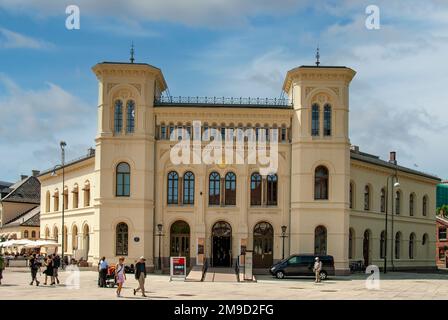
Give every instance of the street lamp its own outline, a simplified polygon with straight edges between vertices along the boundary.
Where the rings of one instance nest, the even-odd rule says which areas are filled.
[[[283,225],[282,227],[281,225],[282,234],[281,232],[282,241],[283,245],[282,243],[282,260],[284,259],[285,253],[285,239],[287,236],[286,234],[287,226]]]
[[[62,230],[61,228],[62,234],[61,232],[62,238],[61,243],[62,247],[61,262],[62,269],[64,269],[64,244],[65,240],[64,227],[64,220],[65,198],[65,173],[64,169],[65,165],[65,152],[66,142],[62,141],[60,142],[61,154],[61,164],[55,166],[51,175],[53,176],[57,176],[56,170],[58,169],[62,169]]]
[[[387,245],[388,223],[388,214],[389,182],[390,178],[392,182],[395,180],[393,184],[392,191],[392,196],[391,198],[392,202],[391,207],[392,211],[391,216],[392,214],[392,223],[391,250],[391,257],[392,267],[393,265],[393,236],[394,206],[394,188],[396,188],[400,187],[400,182],[399,184],[397,173],[395,173],[387,177],[386,188],[386,193],[385,200],[386,204],[385,209],[385,224],[384,247],[384,273],[387,273]]]
[[[162,270],[161,263],[161,237],[163,236],[162,231],[163,224],[158,224],[157,226],[158,232],[157,236],[159,237],[159,245],[158,262],[158,266],[159,270]]]

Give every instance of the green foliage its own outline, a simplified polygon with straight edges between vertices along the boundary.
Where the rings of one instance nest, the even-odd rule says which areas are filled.
[[[436,209],[436,215],[446,218],[448,218],[448,205],[446,204],[445,204],[441,206]]]

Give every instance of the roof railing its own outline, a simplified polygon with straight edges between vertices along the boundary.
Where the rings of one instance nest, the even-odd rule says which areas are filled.
[[[155,105],[224,105],[254,106],[269,106],[288,107],[292,106],[292,100],[285,98],[277,98],[241,97],[208,97],[194,96],[196,97],[188,96],[162,96],[155,99]]]

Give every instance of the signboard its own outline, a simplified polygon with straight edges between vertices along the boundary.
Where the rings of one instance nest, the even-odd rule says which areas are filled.
[[[170,281],[174,278],[180,278],[185,280],[186,276],[186,257],[170,257]]]
[[[253,279],[253,275],[252,270],[253,262],[252,256],[253,258],[253,253],[252,251],[246,250],[245,258],[244,271],[244,279],[247,280],[252,281]]]

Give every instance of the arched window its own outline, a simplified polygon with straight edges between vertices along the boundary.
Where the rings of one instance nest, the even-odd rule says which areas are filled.
[[[251,176],[251,186],[250,184],[251,192],[251,205],[261,205],[261,194],[262,196],[261,190],[262,186],[261,181],[262,183],[262,178],[260,174],[258,173],[253,173]]]
[[[209,205],[219,205],[220,203],[220,177],[219,173],[215,172],[212,172],[209,176]]]
[[[225,205],[236,205],[236,175],[232,172],[228,172],[225,177]]]
[[[353,259],[354,255],[354,249],[355,233],[353,228],[350,228],[349,231],[349,259]]]
[[[400,259],[401,247],[400,249],[401,243],[401,233],[399,232],[397,232],[395,238],[395,257],[396,259]]]
[[[412,233],[410,234],[409,243],[409,259],[414,259],[415,253],[415,239],[416,237],[414,233]]]
[[[277,194],[278,180],[277,175],[268,175],[267,178],[267,205],[277,205]]]
[[[380,237],[380,257],[382,260],[385,256],[385,231],[382,231]]]
[[[324,107],[324,136],[331,136],[331,126],[332,110],[331,106],[328,104],[327,103]]]
[[[401,210],[401,193],[400,191],[396,191],[395,198],[395,214],[399,215]]]
[[[56,190],[53,197],[54,197],[54,206],[53,211],[59,211],[59,192]]]
[[[128,133],[132,133],[134,132],[135,124],[135,102],[132,100],[128,100],[126,110],[127,108],[127,113],[126,132]]]
[[[349,208],[352,209],[353,209],[354,201],[353,202],[354,198],[354,190],[353,190],[354,188],[353,183],[350,183],[349,188]]]
[[[168,184],[167,199],[167,203],[170,204],[178,204],[178,182],[179,178],[177,172],[173,171],[172,171],[168,173]]]
[[[76,225],[74,225],[72,229],[72,250],[77,250],[78,248],[78,229]]]
[[[194,174],[190,171],[189,171],[184,174],[183,181],[183,204],[194,204]]]
[[[119,256],[127,256],[128,254],[128,225],[125,223],[119,223],[116,228],[116,255]]]
[[[64,235],[63,233],[63,238],[64,242],[63,247],[64,252],[67,252],[68,244],[68,230],[66,226],[64,226],[63,231]]]
[[[385,211],[386,195],[385,188],[383,188],[381,189],[380,198],[380,210],[383,214]]]
[[[123,122],[123,104],[121,100],[117,100],[115,101],[114,116],[114,131],[117,135],[118,134],[122,132]]]
[[[364,210],[370,210],[370,188],[367,184],[365,187],[364,194]]]
[[[50,200],[51,202],[50,198],[51,199],[50,193],[48,190],[46,193],[46,197],[45,204],[46,208],[45,212],[48,212],[46,213],[50,212]]]
[[[319,105],[315,104],[313,104],[312,107],[312,115],[311,134],[313,136],[319,136],[319,122],[320,124],[319,115]]]
[[[65,210],[69,209],[68,208],[68,201],[69,203],[68,194],[68,189],[66,185],[63,192],[63,205]]]
[[[323,166],[320,166],[316,168],[315,173],[315,188],[314,196],[315,200],[327,200],[328,198],[328,181],[329,177],[327,168]]]
[[[24,233],[23,238],[28,239],[29,235],[29,231],[27,230],[25,230]]]
[[[48,227],[46,227],[45,230],[45,240],[46,240],[50,238],[50,231]]]
[[[56,226],[53,228],[53,238],[57,241],[55,242],[59,242],[59,240],[58,236],[59,238],[58,229]]]
[[[422,212],[423,216],[427,216],[428,199],[428,197],[426,196],[424,196],[422,202]]]
[[[31,233],[31,237],[32,239],[36,239],[36,231],[32,231]]]
[[[314,254],[317,255],[326,255],[327,253],[327,231],[325,227],[323,226],[319,226],[315,228],[315,247]]]
[[[116,196],[120,196],[129,197],[130,195],[130,167],[128,163],[122,162],[117,165],[116,170]]]
[[[73,207],[74,208],[78,208],[79,204],[79,195],[78,186],[76,183],[72,191]]]
[[[90,182],[88,181],[86,181],[84,185],[83,192],[84,190],[84,207],[86,207],[90,206]]]
[[[414,215],[414,195],[415,194],[411,193],[409,199],[409,215],[412,216]]]
[[[422,245],[425,246],[427,244],[428,240],[428,234],[425,233],[422,238]]]

